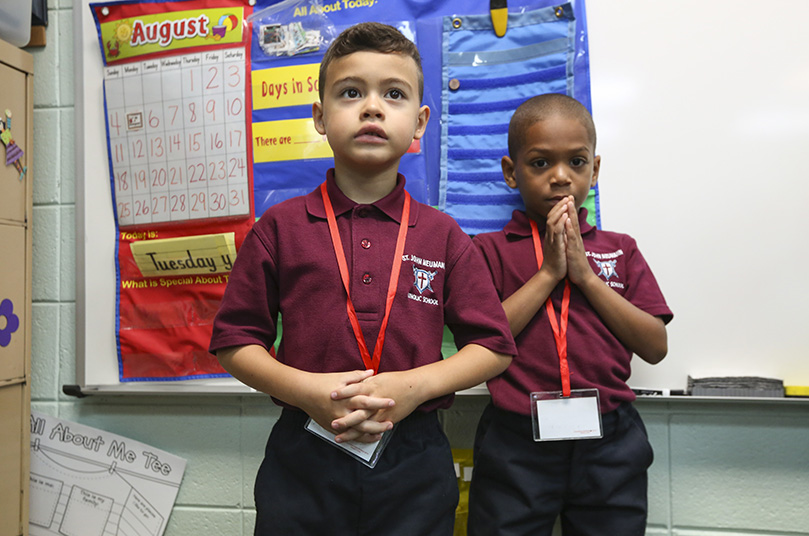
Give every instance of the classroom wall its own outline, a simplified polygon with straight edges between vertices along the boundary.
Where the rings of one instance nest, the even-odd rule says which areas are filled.
[[[72,0],[49,0],[48,47],[31,50],[35,58],[34,167],[34,229],[32,409],[129,437],[186,458],[189,464],[166,534],[170,536],[196,536],[200,534],[235,536],[252,534],[252,483],[267,434],[279,411],[260,396],[161,397],[135,396],[72,398],[61,394],[61,385],[75,383],[75,243],[75,207]],[[659,399],[637,404],[646,421],[657,458],[650,472],[649,536],[737,536],[748,535],[793,536],[809,532],[809,402],[718,402]],[[454,447],[471,447],[476,419],[486,400],[480,397],[465,397],[442,416]],[[97,157],[105,158],[101,147]]]

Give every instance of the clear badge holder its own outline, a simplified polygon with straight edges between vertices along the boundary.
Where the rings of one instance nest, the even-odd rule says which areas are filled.
[[[318,424],[313,419],[309,418],[305,426],[305,429],[321,439],[342,450],[370,468],[374,468],[391,438],[397,426],[390,430],[384,433],[382,437],[379,441],[371,443],[365,443],[354,441],[339,443],[335,440],[336,435]]]
[[[534,392],[530,394],[534,442],[549,441],[602,438],[603,434],[601,416],[599,408],[599,394],[597,389],[578,389],[570,391],[570,396],[565,397],[561,391],[541,392]]]
[[[325,50],[333,40],[336,35],[335,27],[326,14],[321,0],[284,0],[253,13],[247,19],[253,26],[255,40],[265,55],[269,58],[300,55]]]

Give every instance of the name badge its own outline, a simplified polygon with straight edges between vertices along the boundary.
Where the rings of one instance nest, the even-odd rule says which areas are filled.
[[[396,427],[384,433],[381,439],[372,443],[365,443],[356,441],[352,441],[339,443],[335,440],[336,434],[324,428],[317,423],[313,419],[309,418],[304,429],[310,432],[336,447],[342,450],[370,468],[374,468],[380,458],[392,435]]]
[[[600,410],[598,389],[578,389],[571,391],[568,397],[563,396],[562,391],[534,392],[530,394],[532,413],[533,433],[535,441],[548,441],[601,438],[603,434]]]

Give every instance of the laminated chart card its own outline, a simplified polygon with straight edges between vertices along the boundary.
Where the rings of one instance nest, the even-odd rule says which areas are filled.
[[[121,65],[109,66],[105,69],[105,92],[110,151],[119,226],[127,226],[248,215],[249,207],[245,90],[245,49],[238,47],[191,54],[177,55]]]

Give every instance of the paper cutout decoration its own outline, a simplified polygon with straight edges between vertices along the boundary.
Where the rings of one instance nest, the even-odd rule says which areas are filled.
[[[0,347],[5,347],[9,345],[11,340],[11,335],[16,332],[20,325],[19,318],[13,311],[14,306],[12,301],[8,299],[4,299],[0,304]]]
[[[5,109],[5,120],[0,120],[0,139],[6,149],[6,165],[14,165],[17,170],[20,174],[19,178],[22,180],[28,168],[23,166],[21,161],[24,154],[23,150],[17,144],[13,138],[11,131],[11,121],[12,115],[10,109]]]

